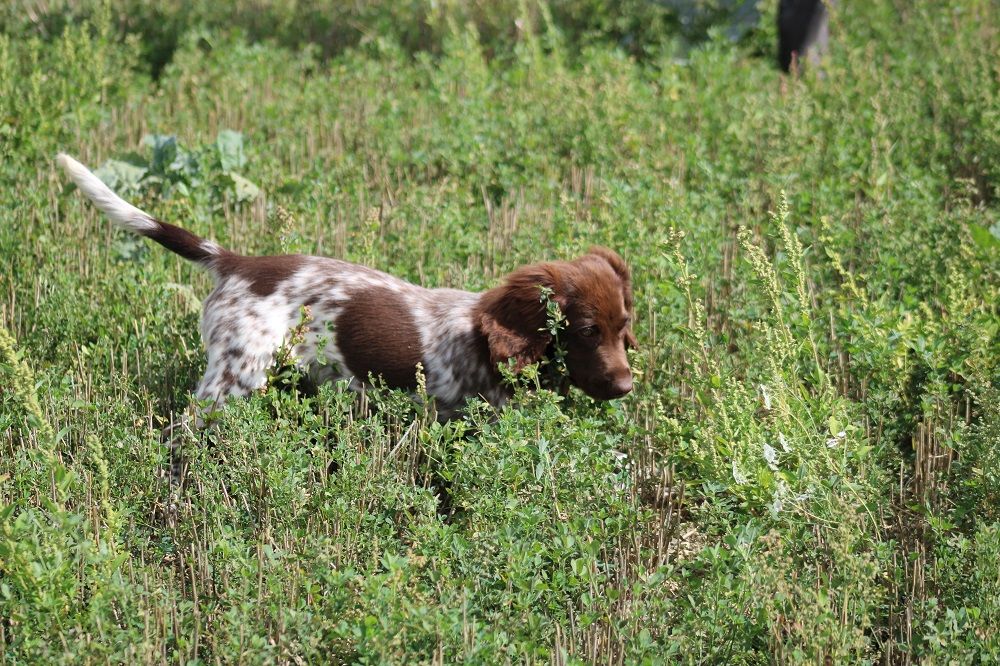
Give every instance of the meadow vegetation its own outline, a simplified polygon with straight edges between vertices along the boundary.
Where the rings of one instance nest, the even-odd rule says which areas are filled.
[[[834,46],[823,72],[783,79],[771,58],[773,1],[761,3],[768,19],[735,42],[711,9],[683,22],[673,4],[626,1],[326,3],[312,2],[160,3],[15,2],[0,12],[0,656],[4,663],[916,663],[992,663],[1000,659],[1000,42],[996,5],[989,0],[842,3],[832,22]],[[334,384],[311,396],[275,387],[227,407],[215,429],[188,438],[186,485],[172,491],[161,429],[186,408],[204,363],[197,318],[210,278],[163,249],[114,229],[69,186],[52,159],[61,150],[79,157],[140,207],[244,253],[305,252],[362,262],[424,285],[483,290],[520,263],[573,256],[598,243],[619,250],[633,268],[637,307],[636,391],[610,404],[523,386],[501,411],[472,403],[465,418],[441,424],[404,394],[376,389],[362,399]]]

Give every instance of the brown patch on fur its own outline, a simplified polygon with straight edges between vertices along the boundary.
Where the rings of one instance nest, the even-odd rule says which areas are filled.
[[[229,254],[228,252],[223,250],[223,255],[206,251],[203,239],[189,231],[174,225],[158,220],[154,221],[159,225],[155,229],[141,232],[142,234],[160,244],[167,249],[191,261],[201,262]]]
[[[572,383],[594,398],[610,399],[624,395],[632,389],[632,378],[625,349],[636,344],[630,321],[634,304],[630,275],[626,264],[615,252],[596,246],[587,254],[571,262],[555,262],[525,266],[512,273],[503,285],[483,294],[475,316],[481,332],[487,340],[492,367],[513,358],[515,371],[541,360],[553,339],[547,328],[545,303],[541,299],[540,287],[549,287],[567,320],[566,328],[559,333],[559,339],[566,351],[566,364]]]
[[[361,381],[367,381],[369,373],[382,377],[391,388],[416,389],[416,366],[422,359],[421,337],[411,313],[412,304],[390,289],[379,287],[371,287],[358,292],[345,302],[335,324],[336,343],[344,358],[348,369]]]
[[[491,368],[514,358],[514,371],[518,372],[526,366],[541,360],[552,338],[546,327],[546,307],[542,299],[541,286],[553,290],[558,295],[557,287],[559,272],[558,264],[543,263],[521,267],[507,277],[504,284],[484,293],[473,317],[488,341]]]
[[[268,296],[275,292],[279,284],[286,280],[300,268],[305,258],[301,255],[286,255],[251,257],[229,254],[218,257],[214,263],[214,267],[222,278],[232,274],[248,281],[252,292],[259,296]]]

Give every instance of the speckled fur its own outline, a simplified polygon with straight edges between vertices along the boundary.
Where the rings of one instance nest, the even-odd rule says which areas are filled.
[[[397,295],[411,306],[411,313],[420,337],[418,342],[428,394],[435,397],[441,414],[453,414],[469,396],[481,396],[493,404],[501,404],[506,395],[497,377],[488,366],[478,362],[480,337],[476,334],[473,314],[479,295],[451,289],[425,289],[371,269],[337,260],[319,257],[295,257],[299,267],[267,296],[254,293],[246,279],[234,274],[220,274],[215,289],[205,301],[201,329],[208,356],[208,367],[195,393],[198,400],[219,405],[226,397],[245,395],[265,385],[267,369],[274,363],[276,350],[290,344],[293,332],[301,327],[303,339],[292,347],[290,360],[319,382],[349,379],[351,388],[361,389],[368,378],[355,375],[338,344],[337,321],[349,301],[387,292]],[[393,326],[392,320],[372,321],[370,326]]]

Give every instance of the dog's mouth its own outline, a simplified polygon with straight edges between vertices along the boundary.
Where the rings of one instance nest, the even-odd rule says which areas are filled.
[[[597,400],[611,400],[620,398],[630,393],[633,389],[633,380],[631,374],[616,378],[588,385],[580,384],[579,387],[588,395]]]

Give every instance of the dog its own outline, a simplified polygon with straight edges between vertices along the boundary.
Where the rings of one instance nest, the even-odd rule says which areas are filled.
[[[592,247],[588,253],[572,261],[551,261],[522,266],[506,277],[501,285],[481,293],[442,288],[423,288],[374,269],[336,259],[307,255],[241,256],[177,226],[158,220],[120,198],[87,168],[62,152],[56,159],[86,197],[117,225],[149,239],[210,271],[216,284],[202,307],[201,334],[207,353],[207,368],[194,394],[203,409],[221,408],[229,397],[245,396],[266,386],[268,369],[275,363],[279,349],[289,349],[291,360],[314,382],[349,380],[349,387],[361,391],[375,376],[389,387],[416,390],[419,371],[423,371],[426,394],[434,398],[439,417],[447,419],[461,410],[469,398],[479,397],[499,408],[512,393],[498,366],[506,365],[515,373],[558,352],[564,361],[570,383],[598,401],[625,397],[634,387],[626,350],[637,346],[632,326],[634,307],[630,271],[618,253],[603,247]],[[557,304],[565,319],[561,329],[552,330],[549,300]]]

